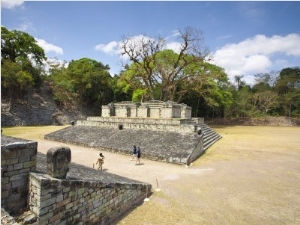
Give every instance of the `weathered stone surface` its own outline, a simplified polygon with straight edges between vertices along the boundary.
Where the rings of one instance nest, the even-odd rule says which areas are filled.
[[[54,100],[49,82],[45,81],[42,85],[39,90],[34,90],[23,96],[19,101],[15,101],[9,102],[7,98],[5,99],[6,95],[1,98],[1,126],[43,125],[50,125],[55,124],[59,125],[64,124],[70,124],[70,122],[85,117],[92,114],[91,110],[85,109],[79,111],[75,108],[65,107],[61,107],[56,104]]]
[[[25,207],[27,203],[28,183],[29,171],[35,171],[36,165],[36,158],[32,156],[37,154],[37,143],[35,142],[1,135],[1,166],[3,169],[1,172],[1,206],[5,208],[9,213],[17,213]]]
[[[186,164],[189,156],[198,145],[200,138],[196,133],[186,134],[182,134],[174,132],[164,132],[145,130],[133,130],[127,129],[121,130],[112,128],[108,128],[92,126],[72,126],[46,135],[45,139],[55,140],[60,142],[77,144],[90,147],[103,148],[108,151],[117,152],[124,154],[131,155],[132,153],[132,147],[134,144],[140,146],[142,151],[142,157],[153,160],[169,162],[181,164]]]
[[[100,172],[91,168],[72,163],[69,166],[70,170],[67,175],[66,179],[57,179],[45,174],[47,170],[46,162],[47,158],[44,154],[38,153],[37,160],[37,173],[30,173],[30,186],[32,192],[39,189],[42,190],[39,194],[30,195],[29,201],[30,209],[37,214],[39,224],[83,224],[87,223],[98,224],[109,224],[127,210],[142,202],[146,193],[151,193],[151,185],[105,172]]]
[[[157,100],[153,100],[141,103],[137,103],[126,101],[115,103],[111,103],[107,105],[102,105],[102,116],[105,117],[117,116],[118,117],[142,117],[147,118],[145,117],[158,118],[191,118],[191,107],[184,104],[179,104],[175,102],[169,101],[165,102]]]
[[[71,151],[69,147],[65,147],[61,146],[62,147],[56,147],[50,148],[47,152],[47,173],[51,176],[55,178],[63,179],[67,177],[67,173],[69,170],[69,165],[71,161]]]

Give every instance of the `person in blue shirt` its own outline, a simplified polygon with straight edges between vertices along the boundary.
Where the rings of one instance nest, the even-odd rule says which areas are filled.
[[[133,147],[133,152],[131,161],[135,160],[137,156],[137,149],[135,145]]]

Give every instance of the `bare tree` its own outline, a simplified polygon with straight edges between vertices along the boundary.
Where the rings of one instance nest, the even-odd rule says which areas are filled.
[[[263,92],[255,93],[252,98],[253,105],[260,111],[266,113],[268,113],[271,109],[275,108],[278,104],[278,94],[274,92],[269,90]]]
[[[127,76],[128,82],[133,82],[138,80],[140,85],[147,90],[150,99],[156,99],[158,98],[164,101],[169,100],[175,100],[175,95],[178,90],[179,85],[184,81],[191,81],[206,73],[201,66],[208,55],[209,51],[203,44],[203,36],[202,31],[190,27],[178,30],[178,41],[176,50],[168,50],[165,39],[161,37],[155,39],[144,36],[140,36],[137,38],[130,37],[124,38],[121,47],[121,55],[129,60],[132,64],[129,66],[125,63],[125,73]],[[138,82],[134,83],[138,86]],[[157,91],[160,93],[158,97]]]

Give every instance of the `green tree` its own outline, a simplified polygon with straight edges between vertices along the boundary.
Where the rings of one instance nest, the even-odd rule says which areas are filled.
[[[68,102],[75,102],[77,107],[88,107],[92,108],[96,112],[100,112],[100,108],[102,104],[107,104],[113,101],[114,95],[112,88],[110,87],[111,83],[111,77],[108,71],[109,70],[109,66],[88,58],[82,58],[78,60],[72,60],[69,64],[67,68],[54,66],[52,67],[50,76],[53,82],[53,92],[55,97],[57,101],[61,104],[67,101]]]
[[[60,107],[63,107],[68,108],[74,110],[77,108],[77,105],[74,105],[74,102],[76,102],[75,94],[73,92],[74,89],[73,84],[70,77],[67,73],[66,65],[66,61],[62,64],[50,64],[49,74],[50,72],[50,76],[46,79],[49,80],[52,91],[53,97],[54,99]]]
[[[246,85],[238,90],[236,90],[232,85],[231,90],[231,92],[233,97],[233,101],[229,108],[226,111],[226,115],[230,117],[237,117],[235,118],[253,116],[254,114],[254,108],[252,102],[251,104],[252,98],[252,92],[250,86]]]
[[[182,99],[186,104],[191,101],[191,105],[193,108],[193,114],[196,116],[224,116],[224,110],[229,107],[232,103],[232,95],[228,88],[230,84],[227,75],[224,71],[224,69],[212,64],[207,63],[203,63],[201,67],[202,73],[199,73],[198,77],[195,76],[187,80],[187,82],[184,81],[185,84],[181,86],[181,90],[178,91],[178,95],[184,93],[186,97]]]
[[[34,60],[35,63],[41,65],[46,58],[44,51],[37,43],[37,42],[32,36],[25,32],[14,30],[10,31],[6,28],[2,26],[1,29],[1,53],[2,59],[8,59],[12,61],[12,62],[16,62],[18,58],[22,58],[27,59]]]
[[[278,93],[280,101],[280,109],[278,109],[287,116],[300,116],[299,107],[300,109],[300,70],[299,66],[294,68],[286,68],[282,70],[281,71],[277,80],[275,87],[275,91]]]
[[[110,87],[112,88],[114,97],[113,102],[125,101],[129,101],[132,99],[133,89],[131,89],[129,85],[122,81],[118,75],[114,75],[110,80]]]
[[[22,66],[19,64],[10,60],[4,60],[6,59],[2,60],[1,71],[1,81],[2,95],[10,98],[11,99],[18,97],[22,94],[23,91],[32,86],[34,82],[33,78],[30,73],[22,69]]]
[[[237,89],[239,90],[246,85],[245,81],[244,81],[241,79],[245,76],[243,75],[237,75],[234,77],[234,81],[235,79]]]
[[[44,52],[42,48],[36,44],[36,40],[31,36],[27,33],[19,31],[14,30],[10,31],[4,27],[1,27],[1,72],[1,87],[3,92],[10,97],[18,98],[25,90],[29,90],[32,88],[37,88],[41,85],[43,78],[44,72],[43,67],[43,62],[46,58]]]

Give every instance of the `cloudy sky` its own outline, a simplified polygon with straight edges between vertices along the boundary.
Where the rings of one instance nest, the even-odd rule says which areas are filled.
[[[111,75],[118,74],[122,68],[118,48],[120,42],[124,36],[135,36],[144,35],[152,37],[164,36],[169,44],[175,42],[174,35],[177,29],[190,26],[202,30],[204,35],[204,41],[213,56],[213,63],[225,69],[230,78],[239,75],[244,75],[244,79],[247,83],[251,83],[254,74],[281,70],[281,68],[300,66],[300,2],[271,1],[263,2],[255,1],[251,2],[219,1],[191,1],[187,2],[181,1],[128,1],[91,1],[87,2],[81,1],[39,1],[1,0],[1,24],[10,30],[14,29],[24,31],[35,37],[39,44],[45,51],[47,57],[66,61],[75,60],[86,57],[99,61],[110,66]]]

